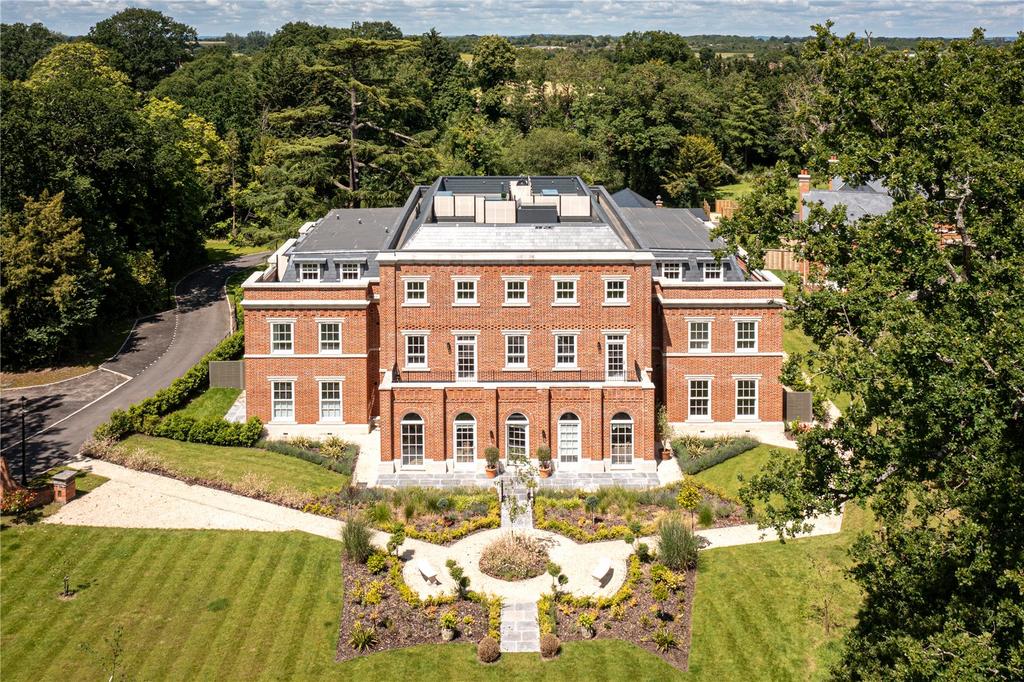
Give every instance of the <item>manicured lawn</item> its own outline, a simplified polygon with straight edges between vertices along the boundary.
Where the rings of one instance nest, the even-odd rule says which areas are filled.
[[[208,262],[212,263],[231,260],[243,255],[273,250],[271,246],[240,246],[231,244],[228,240],[221,240],[211,239],[206,241],[205,246],[206,254]]]
[[[227,412],[241,393],[241,389],[229,388],[211,388],[191,401],[178,412],[197,419],[210,418],[222,418]]]
[[[783,334],[783,349],[787,354],[800,353],[805,354],[810,351],[818,349],[813,340],[809,337],[787,316]],[[843,413],[848,409],[851,399],[849,393],[841,393],[833,394],[824,377],[812,375],[811,382],[815,390],[831,400],[836,407]]]
[[[769,455],[772,450],[786,450],[775,446],[765,445],[761,445],[696,474],[695,477],[702,482],[715,486],[733,495],[738,495],[740,484],[737,476],[742,474],[746,480],[759,471],[769,459]]]
[[[125,440],[121,447],[142,449],[160,461],[164,467],[181,475],[230,483],[241,483],[247,477],[256,477],[263,480],[270,490],[286,491],[290,490],[313,495],[334,492],[349,484],[349,477],[300,459],[257,448],[224,447],[184,442],[135,434]]]

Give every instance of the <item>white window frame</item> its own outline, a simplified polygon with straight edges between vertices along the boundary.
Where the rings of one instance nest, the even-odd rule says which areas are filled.
[[[268,319],[270,334],[270,353],[273,355],[293,355],[295,352],[295,319]],[[280,326],[288,328],[288,348],[277,348],[275,347],[278,342],[275,338],[275,327]]]
[[[552,276],[552,305],[564,307],[571,306],[579,306],[579,276]],[[559,293],[559,284],[565,284],[567,283],[572,285],[572,299],[560,299],[558,295]]]
[[[292,377],[268,377],[270,384],[271,412],[271,423],[283,424],[292,424],[296,423],[295,412],[295,388],[296,378]],[[279,385],[283,387],[288,386],[289,398],[278,398],[277,393]],[[278,417],[278,406],[282,407],[286,406],[290,414]]]
[[[559,418],[557,425],[557,459],[559,467],[567,469],[575,469],[582,459],[582,421],[576,412],[564,412]],[[575,440],[572,450],[572,459],[568,459],[563,444],[567,441],[566,436],[574,436]]]
[[[317,282],[321,281],[322,267],[321,263],[315,263],[303,262],[298,264],[299,270],[299,282]],[[315,268],[315,277],[307,277],[307,273],[310,268]]]
[[[478,332],[452,332],[455,337],[454,342],[454,360],[455,380],[465,382],[476,382],[479,370],[478,351]],[[461,343],[472,348],[472,360],[473,364],[471,376],[460,377],[459,359],[459,347]]]
[[[342,320],[339,319],[335,320],[317,320],[318,336],[318,352],[323,355],[341,355],[343,343]],[[335,349],[325,349],[324,344],[325,342],[323,336],[325,327],[331,325],[336,325],[338,335],[337,344],[339,346]]]
[[[428,307],[429,303],[428,296],[429,276],[406,276],[401,278],[403,283],[403,307]],[[422,284],[422,288],[423,298],[409,298],[410,289],[409,284]]]
[[[362,279],[362,268],[360,263],[338,263],[339,277],[339,281],[349,281]],[[350,273],[353,267],[355,270],[355,277],[346,276]]]
[[[453,277],[453,306],[460,307],[472,307],[479,306],[478,299],[478,283],[479,277],[467,277],[462,276],[458,277]],[[468,285],[472,287],[472,298],[459,299],[460,285]]]
[[[506,330],[502,332],[504,339],[504,371],[523,371],[529,369],[529,357],[528,344],[529,330]],[[523,344],[522,363],[516,363],[514,364],[509,361],[510,356],[509,351],[509,343],[511,338],[521,338]]]
[[[604,349],[605,363],[606,381],[624,381],[628,374],[628,337],[626,332],[604,332]],[[610,370],[610,362],[611,356],[609,350],[609,342],[621,343],[622,347],[622,376],[612,378]]]
[[[713,318],[686,318],[687,324],[687,352],[693,354],[707,354],[711,352],[712,340]],[[705,324],[707,331],[706,348],[694,347],[694,325]]]
[[[405,371],[429,371],[429,330],[409,330],[402,332],[403,336],[403,356],[404,364],[402,369]],[[414,364],[409,362],[409,342],[411,337],[422,337],[423,343],[423,362]]]
[[[734,348],[736,353],[749,354],[754,354],[758,352],[759,342],[759,318],[733,318],[734,324]],[[740,348],[740,324],[753,324],[753,346],[748,348]]]
[[[703,281],[724,281],[724,269],[723,264],[719,261],[703,261],[701,264],[701,275]],[[709,276],[708,267],[711,266],[714,276]]]
[[[477,456],[478,445],[477,434],[477,423],[475,417],[467,412],[464,412],[457,415],[453,422],[452,433],[452,445],[453,449],[452,458],[454,464],[456,468],[472,468],[475,464]],[[465,453],[460,454],[460,439],[459,432],[460,428],[463,429],[469,428],[470,430],[472,443],[471,447],[472,451],[468,460],[460,460],[460,456],[464,457]]]
[[[344,388],[344,377],[318,377],[317,380],[318,387],[319,423],[326,424],[344,424],[344,400],[343,396]],[[326,384],[337,384],[338,391],[338,395],[337,399],[329,399],[329,402],[337,402],[337,408],[338,416],[324,417],[324,407],[325,403],[324,394],[324,388]]]
[[[683,277],[683,263],[676,261],[669,262],[663,262],[661,266],[661,275],[663,279],[674,281],[682,281]],[[667,269],[670,267],[677,272],[674,276],[668,274]]]
[[[610,421],[609,440],[610,465],[614,468],[623,467],[632,467],[635,454],[635,421],[628,413],[620,412],[614,415]],[[626,452],[623,443],[617,444],[621,451],[616,453],[616,427],[621,428],[628,425],[629,432],[628,452]]]
[[[399,441],[400,447],[401,467],[413,469],[423,468],[426,459],[425,454],[425,420],[417,413],[413,412],[404,416],[400,423]],[[408,438],[417,438],[418,442],[407,442],[407,426],[410,431]],[[418,434],[412,433],[412,429],[418,426]],[[414,451],[418,445],[418,454]]]
[[[525,307],[529,306],[529,276],[503,276],[503,294],[504,292],[503,306],[510,307]],[[513,299],[509,298],[509,283],[522,284],[523,292],[523,299]]]
[[[559,370],[575,370],[579,368],[579,345],[578,338],[581,332],[577,330],[554,330],[552,333],[554,337],[554,369]],[[573,360],[571,364],[564,363],[559,361],[559,340],[563,338],[572,338]]]
[[[752,376],[734,376],[734,417],[735,421],[760,421],[759,416],[759,408],[760,378]],[[753,414],[745,415],[740,414],[740,382],[751,382],[753,385]],[[743,399],[750,399],[748,396]]]
[[[604,282],[604,295],[603,306],[629,306],[628,291],[628,287],[629,277],[607,276],[603,278]],[[621,298],[609,298],[609,284],[622,284],[621,294]]]
[[[523,413],[516,412],[509,415],[505,421],[505,457],[508,461],[511,449],[510,442],[511,428],[516,427],[523,427],[523,443],[524,453],[526,457],[530,457],[530,431],[529,418]],[[519,416],[523,418],[514,420],[511,418]]]
[[[709,376],[692,376],[686,377],[687,387],[687,421],[694,422],[709,422],[713,420],[713,404],[712,400],[713,394],[713,377]],[[693,384],[697,382],[706,382],[707,386],[707,396],[704,398],[699,398],[707,401],[707,414],[693,414]]]

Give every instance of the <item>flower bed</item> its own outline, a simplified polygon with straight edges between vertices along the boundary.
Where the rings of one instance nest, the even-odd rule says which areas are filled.
[[[660,488],[638,491],[615,487],[601,489],[593,493],[577,492],[539,491],[534,502],[534,527],[561,534],[583,543],[652,535],[656,532],[658,520],[667,513],[679,508],[676,499],[678,483]],[[741,502],[723,491],[697,481],[692,481],[700,488],[701,500],[693,518],[703,517],[703,527],[725,527],[749,523]]]
[[[657,563],[642,563],[635,554],[630,557],[626,581],[615,594],[608,597],[575,597],[569,594],[545,595],[538,601],[538,617],[541,633],[554,633],[563,641],[579,641],[587,639],[619,639],[633,643],[657,655],[681,670],[686,670],[690,645],[692,608],[696,577],[696,569],[676,573]],[[590,636],[584,634],[584,628],[589,628]]]
[[[475,642],[487,635],[499,640],[501,600],[468,590],[463,599],[454,594],[423,600],[405,583],[402,572],[402,563],[399,559],[377,553],[365,565],[342,558],[344,601],[341,616],[336,660],[342,661],[375,652],[444,641],[441,634],[443,617],[446,625],[454,625],[454,642]]]
[[[722,437],[710,439],[704,439],[692,436],[677,437],[672,442],[672,447],[679,467],[683,474],[696,474],[750,450],[761,444],[756,440],[745,436],[735,437]]]
[[[402,527],[406,537],[423,540],[436,544],[448,545],[476,531],[500,527],[500,506],[495,491],[487,488],[457,488],[447,489],[403,488],[394,490],[348,488],[338,495],[318,501],[316,507],[306,510],[316,513],[330,513],[335,516],[340,512],[361,514],[371,526],[386,532],[394,532],[396,525]]]
[[[506,581],[516,581],[529,579],[544,573],[550,558],[546,548],[550,543],[538,538],[528,536],[507,534],[499,538],[484,548],[479,561],[480,570],[485,574]]]

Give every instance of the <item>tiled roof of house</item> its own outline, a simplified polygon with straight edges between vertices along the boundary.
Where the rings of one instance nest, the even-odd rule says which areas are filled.
[[[621,208],[655,208],[654,202],[639,194],[630,188],[627,187],[616,192],[611,195],[616,204]]]

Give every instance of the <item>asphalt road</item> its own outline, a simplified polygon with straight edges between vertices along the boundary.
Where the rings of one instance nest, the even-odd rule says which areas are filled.
[[[230,332],[230,311],[222,296],[225,280],[234,272],[258,265],[265,260],[267,254],[253,254],[229,262],[210,265],[183,278],[177,286],[176,308],[139,321],[117,355],[106,362],[95,372],[49,386],[4,391],[0,406],[0,446],[15,477],[21,472],[19,399],[24,394],[27,404],[26,431],[29,435],[26,445],[26,461],[30,476],[62,463],[75,456],[96,427],[105,421],[113,410],[127,407],[153,394],[183,374]]]

